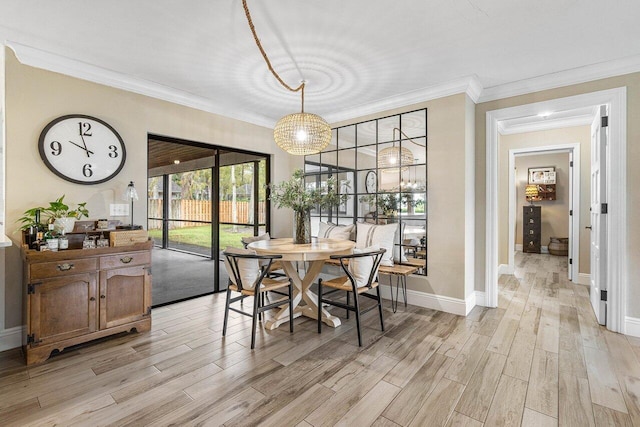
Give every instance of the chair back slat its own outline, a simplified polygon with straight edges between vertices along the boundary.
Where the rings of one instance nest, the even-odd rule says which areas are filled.
[[[351,259],[364,257],[368,256],[374,258],[373,265],[369,275],[366,287],[371,288],[375,280],[383,255],[387,250],[383,248],[376,251],[345,255],[334,255],[329,258],[334,259],[338,259],[342,268],[353,286],[354,292],[357,290],[357,282],[355,278],[345,262]]]
[[[244,254],[229,253],[225,251],[223,254],[226,258],[231,269],[231,273],[234,277],[236,286],[240,292],[244,289],[254,289],[259,292],[260,285],[265,277],[269,274],[269,270],[272,264],[274,259],[278,259],[282,258],[282,255],[266,255]],[[262,260],[267,261],[267,268],[259,268],[260,273],[252,284],[252,288],[243,286],[242,277],[240,273],[239,261],[243,259],[255,259],[259,261]]]

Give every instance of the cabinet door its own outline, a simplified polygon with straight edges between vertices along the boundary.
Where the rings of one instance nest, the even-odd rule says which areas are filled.
[[[28,294],[30,305],[30,330],[27,334],[33,334],[34,341],[33,345],[52,343],[97,331],[97,286],[96,273],[85,273],[48,279],[32,284],[33,293]]]
[[[150,315],[151,301],[151,277],[146,266],[136,266],[100,271],[100,330],[140,320]]]

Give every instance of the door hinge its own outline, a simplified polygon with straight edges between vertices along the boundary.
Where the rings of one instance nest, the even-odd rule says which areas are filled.
[[[151,310],[153,309],[149,306],[150,307],[147,307],[146,315],[149,316],[151,315]]]
[[[42,340],[36,340],[35,338],[35,334],[28,334],[27,337],[27,344],[38,344],[42,342]]]
[[[27,294],[35,294],[35,287],[42,284],[42,282],[38,282],[36,283],[28,284],[27,287]]]
[[[604,116],[602,117],[601,118],[601,127],[608,127],[608,116]]]
[[[601,214],[608,214],[608,203],[602,203],[601,206]]]
[[[570,216],[574,215],[573,214],[573,210],[570,210],[569,213]]]
[[[570,161],[570,167],[573,167],[574,166],[574,162],[572,161]]]
[[[569,264],[572,265],[572,258],[569,259]]]
[[[603,301],[607,301],[607,290],[601,290],[600,293],[600,300]]]

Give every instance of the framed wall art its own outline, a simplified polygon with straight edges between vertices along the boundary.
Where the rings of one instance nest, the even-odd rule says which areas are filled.
[[[542,167],[538,168],[528,168],[528,184],[556,184],[556,176],[555,167]]]

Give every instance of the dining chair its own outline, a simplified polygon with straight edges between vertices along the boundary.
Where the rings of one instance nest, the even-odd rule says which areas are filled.
[[[281,262],[277,261],[273,261],[270,265],[268,269],[268,277],[272,278],[279,277],[286,277]],[[247,249],[248,245],[253,242],[264,240],[271,240],[270,234],[268,232],[258,236],[241,237],[241,241],[244,248]],[[267,268],[267,261],[260,261],[260,268]]]
[[[378,307],[381,328],[384,332],[384,325],[379,284],[377,277],[381,259],[386,250],[373,247],[364,249],[354,249],[354,254],[344,255],[332,255],[331,259],[338,260],[343,270],[346,275],[324,281],[320,278],[318,282],[318,311],[317,315],[318,333],[322,332],[322,308],[324,304],[336,306],[347,310],[347,314],[351,311],[355,312],[359,347],[362,346],[360,319],[361,315]],[[333,299],[323,297],[323,287],[328,287],[334,290],[347,291],[346,303]],[[376,304],[362,311],[359,300],[360,296],[375,300]],[[375,288],[378,294],[373,295],[366,292]],[[351,305],[349,296],[353,293],[353,305]]]
[[[293,332],[293,287],[291,279],[272,279],[267,277],[270,265],[277,259],[281,259],[283,255],[258,255],[250,250],[228,248],[223,252],[225,265],[231,282],[227,288],[224,322],[222,335],[225,336],[228,322],[229,310],[252,318],[252,328],[251,349],[255,348],[255,340],[257,321],[261,319],[262,312],[288,304],[289,308],[289,314],[290,332]],[[283,294],[285,298],[266,304],[263,296],[265,292],[285,289],[289,292]],[[251,313],[242,310],[231,306],[231,304],[253,295],[253,308]],[[267,268],[260,268],[260,262],[267,262]],[[239,296],[231,298],[231,292],[238,292]]]

